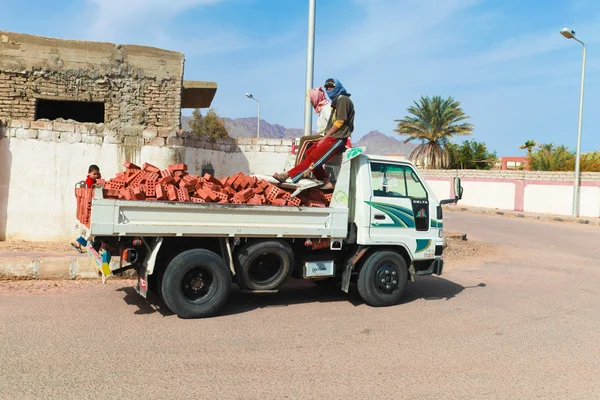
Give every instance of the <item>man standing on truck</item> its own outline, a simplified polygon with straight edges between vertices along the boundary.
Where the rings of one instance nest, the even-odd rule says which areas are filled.
[[[324,85],[327,94],[331,101],[332,112],[327,125],[325,136],[321,139],[307,151],[305,159],[287,172],[283,173],[276,173],[272,176],[283,184],[289,177],[295,184],[303,177],[311,172],[314,174],[315,178],[324,182],[322,189],[331,189],[333,188],[325,171],[322,165],[337,153],[343,149],[345,144],[352,133],[354,128],[354,117],[355,113],[353,103],[350,99],[350,95],[339,80],[329,78]]]

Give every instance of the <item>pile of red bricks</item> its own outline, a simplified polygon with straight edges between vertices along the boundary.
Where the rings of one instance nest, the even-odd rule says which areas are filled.
[[[231,176],[218,179],[208,174],[201,177],[187,173],[187,166],[183,164],[173,164],[163,170],[145,162],[141,167],[126,161],[125,166],[126,170],[107,181],[101,179],[97,181],[97,185],[102,186],[104,198],[131,200],[166,201],[206,203],[289,206],[328,207],[333,194],[314,189],[307,190],[292,198],[291,192],[276,186],[264,180],[238,173]],[[88,226],[91,207],[92,189],[76,189],[79,221]]]

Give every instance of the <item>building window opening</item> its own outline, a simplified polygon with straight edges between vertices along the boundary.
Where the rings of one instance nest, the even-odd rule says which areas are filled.
[[[54,120],[61,118],[66,120],[70,119],[82,123],[104,123],[105,106],[103,102],[66,101],[39,99],[36,101],[35,120],[45,119]]]

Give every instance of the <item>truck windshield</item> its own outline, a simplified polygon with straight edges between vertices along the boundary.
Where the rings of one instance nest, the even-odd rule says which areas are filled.
[[[408,197],[418,199],[427,199],[427,193],[414,170],[410,167],[405,165],[371,162],[371,175],[373,192],[373,196],[394,197]]]

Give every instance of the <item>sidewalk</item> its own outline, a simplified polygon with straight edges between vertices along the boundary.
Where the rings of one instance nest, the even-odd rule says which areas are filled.
[[[508,217],[531,219],[554,222],[566,222],[600,226],[600,218],[581,217],[575,218],[570,216],[547,214],[542,214],[526,212],[522,212],[509,210],[498,210],[474,207],[454,206],[444,207],[444,211],[455,212],[465,212],[489,215],[496,215]]]

